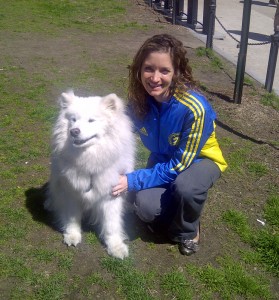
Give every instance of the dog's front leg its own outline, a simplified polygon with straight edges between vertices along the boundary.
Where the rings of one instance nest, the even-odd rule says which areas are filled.
[[[102,204],[103,214],[103,218],[101,221],[101,227],[102,229],[101,234],[107,247],[108,254],[113,256],[117,258],[123,259],[128,256],[128,247],[125,243],[126,235],[123,229],[123,199],[120,195],[119,197],[113,199],[105,200]]]
[[[70,207],[66,212],[62,213],[62,220],[64,243],[68,245],[69,246],[75,246],[79,243],[81,242],[81,236],[82,238],[81,231],[81,215],[80,208],[76,208]]]

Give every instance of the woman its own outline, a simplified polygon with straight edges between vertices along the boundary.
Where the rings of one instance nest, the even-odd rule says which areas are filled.
[[[115,196],[120,193],[128,191],[136,191],[135,210],[140,219],[148,223],[166,225],[168,235],[172,241],[179,243],[179,251],[185,255],[190,255],[198,251],[199,237],[199,225],[201,213],[206,199],[208,190],[220,176],[227,166],[215,136],[215,122],[216,114],[205,98],[195,90],[195,82],[186,56],[187,52],[181,41],[167,34],[153,36],[142,45],[135,56],[130,68],[128,93],[130,115],[145,147],[151,152],[145,169],[140,169],[128,174],[121,175],[118,184],[114,187],[112,192]]]

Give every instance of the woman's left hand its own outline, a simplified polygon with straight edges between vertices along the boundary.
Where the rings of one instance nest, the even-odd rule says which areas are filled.
[[[118,196],[122,193],[127,192],[128,188],[128,184],[127,177],[126,175],[120,175],[118,184],[117,185],[113,187],[112,191],[112,195],[114,196]]]

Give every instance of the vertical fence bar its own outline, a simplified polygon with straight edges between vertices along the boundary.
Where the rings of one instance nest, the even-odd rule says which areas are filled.
[[[265,85],[265,89],[270,93],[272,92],[272,90],[277,61],[278,52],[279,42],[279,31],[276,31],[274,35],[271,35],[271,44],[269,58],[267,70]]]
[[[182,16],[184,11],[184,0],[178,0],[177,15],[178,17],[179,15],[179,20],[182,20]]]
[[[164,9],[168,10],[170,8],[170,4],[169,1],[171,0],[165,0],[164,3]]]
[[[234,94],[234,102],[240,105],[242,96],[243,89],[244,75],[245,71],[246,59],[247,52],[248,40],[250,21],[251,10],[252,0],[244,0],[243,13],[242,25],[241,38],[240,45],[240,49],[238,57],[237,69],[236,76]]]
[[[187,24],[190,25],[191,28],[195,28],[196,24],[197,24],[198,6],[198,1],[196,0],[188,0],[187,13]]]
[[[172,24],[174,24],[175,26],[176,22],[177,7],[177,0],[173,0],[173,4],[172,15]]]
[[[211,48],[212,50],[213,44],[213,39],[215,28],[215,22],[216,4],[216,0],[210,0],[209,8],[208,27],[207,37],[206,44],[206,48]]]

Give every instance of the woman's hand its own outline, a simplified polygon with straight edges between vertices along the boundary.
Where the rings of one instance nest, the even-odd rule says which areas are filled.
[[[128,184],[127,177],[126,175],[120,175],[118,184],[117,185],[113,187],[112,191],[112,195],[114,196],[118,196],[122,193],[127,192],[128,188]]]

